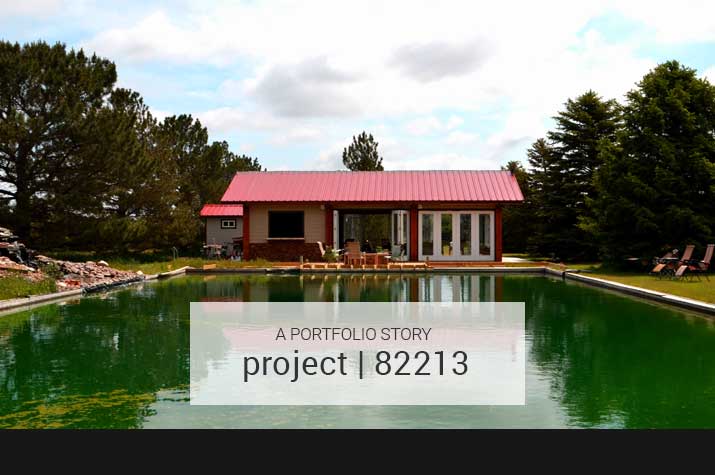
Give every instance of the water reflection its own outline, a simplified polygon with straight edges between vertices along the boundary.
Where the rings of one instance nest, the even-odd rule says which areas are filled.
[[[320,275],[308,276],[194,276],[147,284],[62,305],[50,305],[0,318],[0,427],[510,427],[715,427],[715,331],[713,321],[595,289],[543,277],[512,275]],[[523,407],[269,407],[190,407],[186,401],[189,375],[189,302],[205,300],[286,301],[526,301],[527,361],[527,405]]]
[[[310,301],[329,302],[358,301],[415,302],[464,301],[481,302],[500,301],[504,276],[469,274],[441,275],[424,275],[420,276],[380,274],[316,274],[296,276],[274,276],[250,279],[239,282],[240,291],[236,292],[231,282],[224,282],[225,288],[216,289],[220,295],[205,295],[201,301]],[[215,280],[215,276],[204,277],[204,282],[210,282],[215,286],[220,286],[222,282]]]

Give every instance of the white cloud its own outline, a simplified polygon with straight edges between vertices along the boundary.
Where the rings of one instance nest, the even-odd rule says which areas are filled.
[[[151,113],[153,117],[157,119],[158,121],[162,121],[167,117],[174,115],[174,114],[168,111],[160,109],[154,108],[150,108]]]
[[[198,112],[196,115],[204,126],[208,128],[210,132],[218,132],[223,133],[240,131],[244,129],[255,130],[268,130],[277,128],[280,124],[275,118],[259,113],[246,111],[238,108],[225,107]]]
[[[138,21],[103,30],[83,45],[121,63],[161,65],[210,65],[225,70],[227,79],[214,91],[214,102],[223,105],[197,114],[212,131],[268,130],[268,144],[288,144],[303,140],[315,141],[317,161],[298,165],[340,169],[339,155],[346,143],[335,139],[362,130],[365,123],[404,121],[401,132],[445,148],[444,154],[410,151],[397,136],[379,143],[387,164],[431,168],[490,164],[493,169],[507,156],[520,153],[549,127],[549,120],[567,100],[591,88],[607,98],[621,98],[656,62],[642,55],[642,45],[715,41],[715,1],[685,0],[675,8],[671,2],[605,0],[597,2],[503,0],[499,2],[404,0],[389,1],[365,0],[355,9],[333,0],[273,0],[269,2],[228,2],[208,5],[199,0],[168,11],[157,10]],[[612,41],[589,22],[616,14],[632,19],[638,28],[625,40]],[[498,131],[490,135],[466,127],[461,115],[471,118],[473,112],[492,115]],[[473,146],[468,158],[453,151],[466,144]],[[713,81],[715,71],[712,67],[702,74]]]
[[[464,120],[460,117],[455,115],[451,115],[453,116],[450,116],[446,124],[446,128],[450,130],[456,128],[460,126],[464,123]]]
[[[296,127],[285,132],[277,132],[270,141],[274,144],[281,145],[288,145],[298,143],[310,142],[318,140],[322,135],[321,130],[314,127]]]
[[[700,76],[708,80],[711,84],[715,85],[715,66],[708,67]]]
[[[403,170],[421,170],[444,169],[460,170],[463,169],[496,169],[493,163],[483,157],[466,155],[455,153],[438,153],[414,157],[401,157],[388,160],[386,157],[384,164],[386,169]]]
[[[46,16],[51,15],[59,11],[64,2],[61,0],[0,0],[0,17],[17,15],[20,16]]]
[[[715,40],[715,3],[710,0],[680,0],[675,8],[673,2],[641,0],[617,1],[613,0],[612,7],[617,11],[636,22],[643,24],[652,34],[652,38],[658,42],[666,44],[694,42],[703,42]]]
[[[452,130],[461,126],[465,122],[462,118],[456,115],[451,115],[446,121],[442,121],[436,117],[432,116],[419,117],[409,121],[404,126],[404,130],[411,135],[418,136],[428,135],[445,130]]]
[[[444,127],[436,117],[429,116],[431,117],[421,117],[408,122],[404,127],[406,132],[412,135],[418,136],[427,135],[438,131]]]
[[[452,132],[446,137],[445,142],[449,145],[465,145],[473,143],[478,139],[478,134],[470,133],[457,130]]]
[[[280,116],[297,117],[344,116],[355,115],[359,110],[359,104],[341,86],[356,79],[349,74],[342,72],[329,65],[325,57],[308,59],[297,64],[275,66],[264,72],[249,89],[249,94],[255,96],[259,102]]]
[[[421,82],[429,82],[452,76],[460,76],[465,75],[475,70],[485,62],[490,53],[487,41],[482,39],[470,41],[463,43],[452,44],[441,41],[404,45],[396,49],[391,58],[389,64],[397,68],[406,76]]]

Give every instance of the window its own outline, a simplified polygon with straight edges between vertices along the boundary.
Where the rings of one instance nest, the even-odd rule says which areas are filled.
[[[304,211],[268,211],[268,238],[304,238]]]
[[[221,222],[221,226],[220,224],[221,229],[236,229],[236,220],[234,219],[222,219]]]

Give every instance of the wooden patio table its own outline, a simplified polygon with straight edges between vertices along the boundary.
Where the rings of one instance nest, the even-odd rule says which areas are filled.
[[[387,257],[390,256],[390,252],[379,252],[375,253],[366,253],[364,254],[366,261],[366,265],[383,265],[387,264]]]

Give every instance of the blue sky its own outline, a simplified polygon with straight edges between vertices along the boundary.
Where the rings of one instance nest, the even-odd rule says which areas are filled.
[[[715,83],[715,2],[700,1],[662,2],[644,0],[584,2],[562,1],[525,2],[429,1],[260,1],[126,1],[0,0],[0,38],[12,41],[59,41],[111,59],[117,64],[120,85],[140,92],[157,117],[190,112],[207,126],[212,140],[227,140],[235,152],[256,156],[269,169],[341,169],[341,152],[353,135],[365,130],[375,135],[387,169],[498,168],[510,160],[525,160],[525,149],[552,125],[551,118],[566,100],[592,88],[606,98],[620,99],[652,66],[669,59],[678,59]]]

